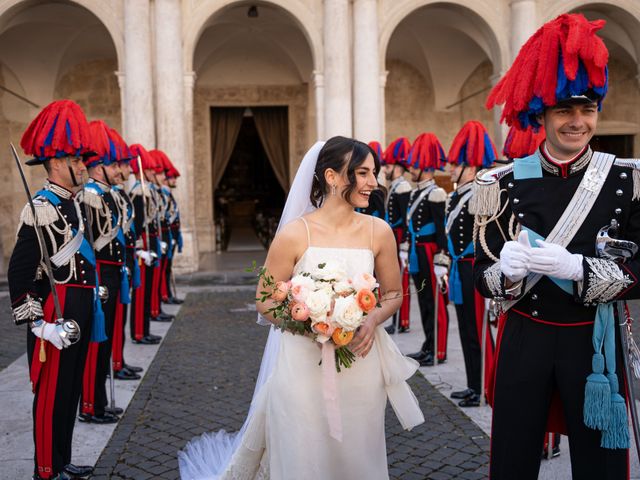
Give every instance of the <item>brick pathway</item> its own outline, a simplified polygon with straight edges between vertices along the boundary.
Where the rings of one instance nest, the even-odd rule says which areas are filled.
[[[15,326],[11,312],[11,303],[8,295],[0,295],[0,325],[2,325],[2,333],[0,336],[0,369],[1,371],[26,352],[26,347],[27,329],[26,325],[19,326]]]
[[[94,479],[114,478],[142,480],[150,478],[169,479],[178,478],[177,452],[195,435],[222,428],[233,431],[241,426],[248,409],[268,329],[255,326],[255,313],[247,310],[246,305],[252,297],[251,292],[246,290],[235,292],[190,294],[143,382],[97,463]],[[485,479],[487,472],[489,439],[467,417],[440,394],[423,377],[416,375],[410,382],[425,413],[426,423],[410,432],[403,431],[390,408],[387,412],[387,442],[391,477],[401,479]]]

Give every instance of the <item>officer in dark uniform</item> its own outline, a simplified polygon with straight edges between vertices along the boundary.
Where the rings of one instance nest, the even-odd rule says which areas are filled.
[[[409,257],[409,269],[418,292],[418,300],[425,339],[420,350],[407,356],[418,360],[421,366],[430,366],[434,364],[434,350],[435,312],[437,307],[438,325],[438,337],[435,341],[439,363],[446,361],[448,329],[448,317],[446,296],[439,287],[436,298],[434,295],[436,284],[443,285],[443,278],[447,273],[450,261],[446,253],[447,244],[444,226],[445,203],[447,195],[445,191],[437,185],[433,177],[435,170],[443,170],[446,163],[445,153],[437,137],[431,133],[424,133],[417,137],[406,160],[406,164],[417,187],[411,192],[407,209],[406,220],[407,229],[401,251],[407,252]]]
[[[130,164],[131,154],[126,144],[116,130],[110,128],[108,132],[116,159],[120,166],[120,174],[116,184],[112,186],[112,195],[118,207],[122,220],[122,229],[125,247],[125,267],[121,276],[122,282],[119,296],[117,300],[113,340],[112,345],[112,363],[115,379],[124,380],[137,380],[142,377],[138,374],[143,368],[127,364],[124,359],[124,345],[126,322],[131,301],[131,291],[140,287],[140,270],[135,253],[135,246],[137,237],[134,225],[134,207],[126,189],[131,170]]]
[[[95,259],[91,248],[83,237],[84,225],[73,196],[86,172],[80,156],[88,151],[90,140],[89,127],[80,106],[68,100],[54,102],[45,108],[28,127],[21,141],[23,152],[34,157],[27,165],[44,165],[48,178],[43,188],[34,196],[37,224],[41,228],[46,249],[50,257],[62,314],[65,320],[75,320],[80,331],[80,340],[72,344],[57,319],[49,278],[34,226],[34,218],[28,204],[22,211],[16,243],[9,263],[8,278],[14,320],[16,324],[27,324],[27,347],[31,384],[34,393],[33,410],[33,435],[35,446],[34,479],[66,479],[91,475],[93,468],[71,464],[73,431],[80,394],[84,364],[90,340],[104,340],[104,325],[99,315],[94,316],[94,297],[96,284]]]
[[[166,303],[178,305],[183,303],[182,299],[177,298],[176,293],[173,289],[172,280],[172,269],[173,263],[176,253],[181,253],[183,248],[183,241],[180,223],[180,214],[178,204],[171,190],[176,189],[177,179],[181,174],[171,162],[169,168],[166,172],[166,182],[169,189],[168,194],[167,221],[169,225],[171,242],[165,279],[167,296]]]
[[[534,155],[514,160],[512,165],[479,173],[472,206],[478,227],[474,275],[477,287],[484,296],[499,300],[507,316],[498,335],[498,356],[494,393],[490,478],[495,479],[537,479],[546,426],[569,435],[573,479],[628,479],[628,435],[623,368],[618,325],[623,319],[625,307],[615,302],[639,296],[640,263],[635,255],[640,238],[640,179],[637,160],[624,160],[590,150],[589,143],[595,131],[599,110],[607,90],[607,49],[596,33],[605,22],[589,22],[581,14],[565,14],[544,25],[523,47],[513,65],[489,96],[488,108],[507,100],[502,114],[507,123],[522,129],[544,125],[547,138]],[[619,237],[616,250],[609,248],[613,236]],[[545,75],[539,75],[540,68],[549,68]]]
[[[406,252],[402,252],[399,248],[406,234],[406,215],[409,196],[412,189],[411,184],[405,179],[404,175],[406,168],[403,163],[409,153],[411,145],[407,137],[400,137],[392,142],[384,152],[381,160],[382,170],[387,180],[388,188],[385,210],[385,219],[392,229],[394,233],[398,247],[399,262],[402,274],[402,284],[403,300],[400,310],[394,314],[393,324],[385,328],[390,335],[396,332],[403,333],[409,331],[410,325],[410,306],[408,260]]]
[[[131,164],[132,169],[137,179],[130,191],[130,196],[134,206],[134,227],[138,235],[136,246],[136,255],[140,268],[140,288],[133,291],[131,306],[132,310],[131,337],[134,344],[158,344],[162,337],[150,333],[150,317],[153,277],[155,266],[159,257],[158,252],[156,213],[156,205],[152,197],[149,179],[153,177],[154,159],[141,144],[134,144],[129,147],[133,158]],[[142,169],[142,173],[139,169],[137,160],[139,156]],[[140,180],[144,181],[144,186]]]
[[[92,121],[90,125],[93,149],[97,154],[84,159],[90,177],[78,197],[92,231],[92,239],[97,261],[97,271],[100,284],[104,289],[104,295],[102,307],[104,312],[107,341],[100,343],[90,342],[84,373],[80,415],[80,421],[101,424],[108,424],[117,422],[121,408],[114,412],[106,410],[108,404],[106,381],[109,374],[116,312],[124,270],[125,244],[122,228],[122,214],[112,193],[112,187],[120,177],[120,167],[112,152],[114,152],[108,133],[109,128],[103,121]]]
[[[456,309],[460,338],[465,365],[467,389],[452,392],[451,397],[460,400],[458,405],[462,407],[475,407],[480,405],[481,396],[485,389],[481,384],[482,354],[482,328],[485,323],[485,384],[491,375],[494,359],[493,341],[488,321],[484,322],[485,316],[485,300],[475,289],[472,270],[474,259],[473,233],[474,229],[474,217],[469,212],[468,206],[473,193],[473,182],[478,168],[489,168],[497,158],[495,148],[484,126],[478,121],[468,121],[454,138],[447,160],[451,170],[451,179],[456,188],[448,197],[445,218],[445,230],[447,237],[448,253],[452,261],[449,276],[449,297]]]

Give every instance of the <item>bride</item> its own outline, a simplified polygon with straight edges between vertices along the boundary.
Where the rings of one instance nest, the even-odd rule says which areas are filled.
[[[424,421],[416,399],[405,380],[417,370],[417,363],[403,356],[380,325],[401,306],[401,283],[394,236],[384,220],[354,212],[354,207],[367,207],[371,191],[378,187],[376,178],[380,165],[376,154],[364,143],[344,137],[334,137],[325,142],[317,142],[305,156],[296,175],[284,209],[278,232],[268,252],[265,267],[275,280],[288,280],[298,272],[309,271],[324,261],[339,262],[349,276],[364,273],[375,274],[380,285],[381,307],[369,313],[349,347],[358,356],[353,365],[337,374],[337,392],[333,397],[320,368],[321,349],[310,338],[271,328],[248,417],[240,431],[234,435],[223,431],[206,434],[191,441],[178,455],[182,480],[205,479],[242,479],[367,480],[388,479],[384,422],[386,402],[388,397],[404,429],[410,429]],[[276,322],[265,313],[272,304],[257,302],[260,322]]]

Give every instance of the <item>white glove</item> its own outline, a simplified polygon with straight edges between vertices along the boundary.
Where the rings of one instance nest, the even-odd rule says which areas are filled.
[[[168,244],[166,242],[162,241],[160,242],[161,246],[161,250],[163,253],[163,254],[167,252],[168,246]]]
[[[399,253],[399,257],[403,270],[407,266],[409,262],[408,260],[409,258],[408,251],[402,250],[400,250]]]
[[[138,250],[137,249],[136,254],[139,258],[143,260],[146,266],[151,266],[153,262],[150,252],[143,250]]]
[[[52,323],[43,322],[40,326],[32,327],[31,329],[34,335],[47,341],[60,350],[69,346],[71,342],[66,338],[60,336],[61,327],[56,324]]]
[[[444,266],[435,264],[437,265],[434,265],[434,273],[439,283],[443,277],[448,274],[448,268]]]
[[[540,248],[533,249],[530,258],[530,267],[531,271],[559,279],[578,281],[583,280],[583,266],[582,264],[583,256],[579,254],[572,254],[565,248],[559,245],[548,243],[542,240],[535,240]]]
[[[529,272],[530,268],[529,264],[532,249],[529,243],[527,230],[522,230],[519,235],[517,241],[509,241],[504,244],[500,254],[500,268],[502,273],[512,282],[518,282],[524,278]]]

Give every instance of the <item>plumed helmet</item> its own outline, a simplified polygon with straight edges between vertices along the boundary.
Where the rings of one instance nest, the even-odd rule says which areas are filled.
[[[448,163],[455,165],[464,165],[472,167],[487,168],[493,164],[497,157],[496,149],[486,129],[482,123],[473,120],[465,123],[454,139],[447,158]]]
[[[545,24],[524,44],[510,69],[489,94],[486,104],[487,109],[499,105],[504,105],[501,120],[522,130],[541,127],[536,117],[547,108],[568,100],[597,102],[599,109],[607,92],[608,84],[607,62],[609,54],[603,40],[595,33],[605,25],[605,20],[588,21],[582,14],[564,14]]]
[[[25,163],[31,165],[39,164],[50,158],[69,156],[81,156],[90,152],[91,136],[86,118],[80,106],[71,100],[59,100],[51,103],[44,108],[29,125],[23,134],[20,144],[26,155],[34,156]]]
[[[382,163],[383,164],[393,165],[398,164],[406,166],[406,161],[411,148],[411,144],[408,138],[404,137],[400,137],[391,142],[383,154]]]
[[[132,155],[131,167],[133,172],[137,174],[139,171],[137,157],[140,157],[140,161],[142,165],[142,170],[155,169],[155,160],[147,150],[140,144],[133,144],[128,147]]]
[[[108,134],[111,141],[115,145],[117,161],[122,162],[128,163],[132,158],[132,154],[128,146],[124,140],[119,133],[114,129],[109,127]]]
[[[86,156],[83,160],[87,168],[95,167],[100,164],[105,165],[109,165],[117,161],[117,149],[109,134],[110,127],[104,122],[100,120],[89,122],[89,128],[91,135],[91,149],[95,154]]]
[[[443,170],[446,164],[446,156],[443,148],[439,140],[435,134],[431,133],[421,133],[415,140],[411,147],[409,155],[406,164],[409,167],[418,168],[423,171]]]

